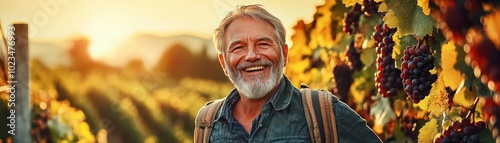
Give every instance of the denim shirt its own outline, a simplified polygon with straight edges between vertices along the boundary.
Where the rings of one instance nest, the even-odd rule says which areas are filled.
[[[276,93],[269,101],[262,105],[260,115],[251,123],[253,124],[249,135],[242,126],[232,115],[232,110],[240,96],[235,88],[230,92],[216,116],[213,129],[210,138],[210,142],[217,143],[224,143],[229,142],[233,143],[262,142],[272,142],[295,143],[311,142],[308,128],[304,113],[301,94],[299,90],[291,84],[288,77],[284,76]],[[381,142],[375,133],[366,125],[366,121],[344,103],[334,97],[334,106],[337,128],[339,142],[363,142]]]

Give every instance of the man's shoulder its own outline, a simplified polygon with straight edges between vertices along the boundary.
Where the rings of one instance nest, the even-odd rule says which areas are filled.
[[[225,98],[219,98],[221,99],[217,99],[206,102],[204,106],[209,106],[215,103],[216,104],[218,104],[224,102]]]
[[[303,97],[306,96],[310,96],[314,94],[318,94],[316,95],[321,96],[320,98],[324,96],[330,96],[332,97],[332,101],[335,103],[336,103],[340,102],[339,98],[333,94],[329,91],[321,89],[316,89],[304,88],[300,88],[300,92],[301,92]]]

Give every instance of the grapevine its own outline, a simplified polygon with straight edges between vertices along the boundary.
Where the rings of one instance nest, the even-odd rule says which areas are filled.
[[[492,138],[497,138],[498,131],[488,127],[496,117],[489,114],[474,114],[477,103],[474,103],[474,109],[469,105],[477,98],[486,98],[491,96],[500,89],[500,58],[500,31],[497,25],[500,16],[490,16],[499,14],[500,1],[482,0],[416,0],[387,0],[383,1],[367,0],[354,1],[344,0],[332,5],[326,4],[319,7],[313,22],[304,26],[294,29],[307,36],[293,42],[306,41],[296,51],[304,51],[307,56],[308,50],[315,51],[323,48],[329,53],[336,53],[336,58],[343,60],[341,65],[331,68],[334,79],[330,79],[332,87],[331,91],[354,102],[353,109],[366,116],[364,109],[370,109],[370,117],[364,117],[369,122],[373,122],[374,131],[386,142],[447,142],[495,142],[488,139],[483,133],[493,134]],[[340,79],[348,79],[344,76],[352,77],[347,87],[341,91],[349,91],[344,94],[339,93]],[[491,110],[493,114],[500,114],[498,109],[499,105],[489,103],[486,109],[478,108],[479,112],[485,113],[485,110]],[[378,96],[389,97],[389,105],[378,106],[381,102]],[[384,110],[384,106],[392,109],[397,117],[382,116],[392,111]],[[311,31],[324,31],[332,30],[331,35],[319,35]],[[326,39],[331,36],[336,38],[316,43],[308,42],[318,39]],[[375,99],[373,105],[363,104],[367,98]],[[363,41],[353,41],[353,35],[363,37]],[[331,58],[325,61],[325,65],[337,62]],[[320,21],[324,18],[332,20],[322,24]],[[326,46],[322,43],[333,43],[332,47]],[[320,25],[328,25],[332,27],[325,28]],[[377,93],[371,93],[374,89]]]
[[[474,103],[469,109],[470,109],[468,113],[465,118],[461,121],[457,121],[453,122],[451,126],[450,126],[445,130],[442,131],[441,135],[436,138],[435,137],[435,142],[438,143],[456,142],[471,143],[480,143],[480,133],[484,130],[486,129],[486,125],[485,121],[481,121],[475,122],[474,117],[475,110],[477,105],[478,105],[479,98],[476,98],[475,102]]]

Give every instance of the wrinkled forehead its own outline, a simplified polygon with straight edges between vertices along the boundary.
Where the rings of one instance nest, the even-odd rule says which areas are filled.
[[[257,19],[245,17],[241,17],[243,18],[237,18],[228,25],[224,34],[224,49],[227,49],[230,45],[232,43],[240,41],[243,42],[251,42],[250,40],[254,41],[257,40],[270,40],[275,44],[277,44],[277,37],[275,28],[269,23],[265,21]]]

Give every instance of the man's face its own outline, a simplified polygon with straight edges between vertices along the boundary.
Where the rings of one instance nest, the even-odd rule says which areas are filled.
[[[250,18],[237,18],[228,27],[225,34],[224,44],[225,46],[223,51],[219,56],[219,60],[224,70],[241,94],[251,99],[259,99],[263,97],[273,89],[278,84],[282,77],[283,72],[283,68],[286,64],[285,59],[288,49],[285,44],[280,50],[274,28],[269,24],[264,21],[255,20]]]

